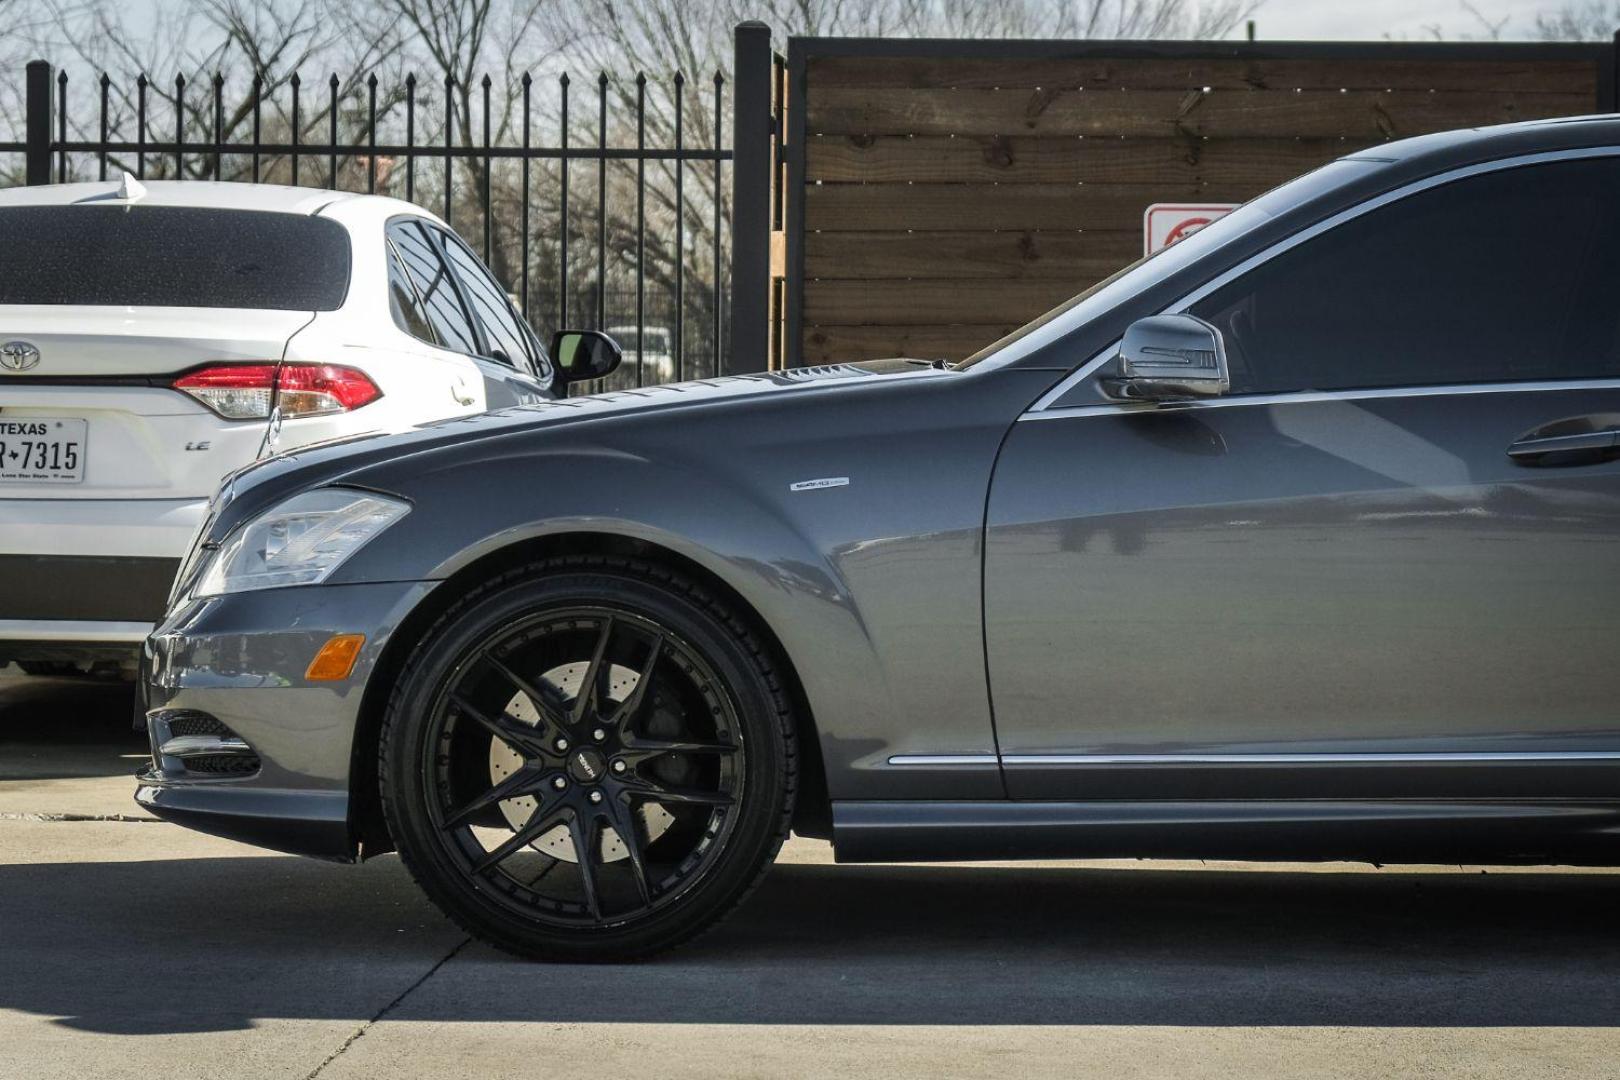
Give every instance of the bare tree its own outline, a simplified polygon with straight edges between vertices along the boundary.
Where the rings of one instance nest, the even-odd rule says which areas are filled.
[[[68,79],[68,97],[60,104],[75,139],[99,137],[101,76],[106,78],[108,135],[114,141],[174,141],[177,133],[199,150],[184,155],[112,156],[108,165],[156,177],[250,179],[253,166],[249,155],[230,155],[217,161],[206,149],[216,138],[225,143],[251,141],[255,103],[259,104],[261,142],[323,142],[334,112],[350,125],[356,122],[368,77],[387,70],[399,51],[397,41],[347,33],[327,19],[325,6],[313,0],[198,0],[182,12],[159,8],[154,22],[140,28],[130,25],[126,8],[111,4],[53,7],[53,16],[33,47],[55,58]],[[260,159],[260,175],[267,179],[292,179],[291,162],[283,155]],[[293,127],[292,87],[299,87],[301,107]],[[308,164],[302,178],[314,177],[318,161]],[[88,160],[75,163],[75,174],[92,166]]]
[[[995,4],[972,0],[756,0],[750,3],[732,0],[733,18],[759,18],[782,33],[811,35],[1004,38],[1035,37],[1133,39],[1152,38],[1220,38],[1232,33],[1259,5],[1259,0],[1079,0],[1006,0]]]
[[[685,326],[688,351],[707,359],[687,373],[712,371],[719,349],[711,328],[721,320],[729,272],[730,190],[711,161],[533,161],[527,165],[482,154],[483,146],[518,145],[527,126],[538,144],[566,135],[571,145],[674,147],[705,148],[729,144],[732,29],[742,19],[763,19],[779,34],[971,37],[1222,37],[1240,26],[1258,0],[764,0],[172,0],[143,26],[116,0],[0,0],[0,5],[33,4],[41,16],[27,36],[30,48],[71,69],[67,117],[76,139],[99,135],[98,76],[108,72],[108,128],[113,140],[135,140],[140,97],[144,94],[148,138],[171,142],[177,130],[196,152],[146,156],[146,175],[293,181],[406,193],[395,163],[356,155],[328,166],[325,142],[403,142],[407,100],[415,144],[450,147],[445,164],[408,166],[413,197],[429,206],[446,199],[454,220],[511,288],[528,285],[522,298],[543,330],[567,307],[570,322],[626,323],[645,294],[650,325]],[[209,145],[251,140],[257,113],[261,141],[310,147],[296,159],[226,153],[216,162]],[[92,175],[100,163],[87,156],[71,163],[75,176]],[[567,205],[560,198],[565,175],[571,180]],[[126,154],[109,165],[136,167]]]
[[[1538,38],[1549,41],[1609,41],[1620,26],[1620,3],[1613,0],[1581,0],[1538,13],[1535,18],[1535,31]]]
[[[539,32],[539,15],[547,0],[348,0],[345,19],[352,32],[363,33],[369,28],[403,57],[423,89],[424,114],[437,102],[436,122],[449,126],[449,141],[465,152],[454,159],[467,187],[474,192],[490,191],[492,216],[502,209],[495,200],[515,193],[495,190],[493,166],[475,152],[485,144],[510,145],[520,135],[521,81],[528,67],[542,62],[551,50]],[[485,256],[504,281],[517,280],[509,228],[490,229],[491,243]],[[471,224],[481,231],[484,213],[482,201],[474,199],[468,208],[478,216]],[[515,221],[503,212],[496,220]],[[485,99],[489,102],[486,132]]]

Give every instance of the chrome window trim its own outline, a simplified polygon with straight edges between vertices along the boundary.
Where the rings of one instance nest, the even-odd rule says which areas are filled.
[[[1282,240],[1220,274],[1163,308],[1158,314],[1180,314],[1212,292],[1287,251],[1349,221],[1403,199],[1441,185],[1477,175],[1550,162],[1620,156],[1620,145],[1540,152],[1466,166],[1419,180],[1339,212]],[[1117,354],[1121,342],[1115,341],[1073,371],[1035,402],[1018,419],[1044,418],[1032,414],[1054,412],[1064,415],[1088,415],[1099,409],[1117,411],[1121,406],[1089,405],[1058,408],[1053,404]],[[1345,395],[1368,397],[1372,391],[1341,391],[1326,395],[1311,390],[1273,394],[1235,395],[1188,404],[1206,408],[1217,402],[1231,404],[1272,403],[1278,399],[1299,400],[1310,394],[1310,400],[1342,400]],[[1410,387],[1378,388],[1390,396],[1407,395],[1427,389],[1434,393],[1456,393],[1458,389],[1420,384]],[[1132,404],[1123,407],[1135,411],[1143,407]],[[1519,387],[1529,384],[1487,384]],[[1565,380],[1588,385],[1589,380]]]
[[[1018,417],[1019,422],[1059,419],[1076,416],[1113,415],[1126,413],[1182,411],[1337,401],[1532,392],[1549,392],[1620,388],[1620,379],[1593,378],[1549,381],[1533,381],[1359,389],[1336,391],[1302,391],[1209,398],[1167,404],[1141,403],[1103,403],[1031,410]]]

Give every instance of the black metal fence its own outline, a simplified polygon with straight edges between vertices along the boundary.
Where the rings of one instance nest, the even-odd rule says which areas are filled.
[[[312,86],[295,73],[271,82],[259,72],[233,96],[222,73],[198,88],[181,75],[161,87],[144,73],[122,82],[103,72],[86,91],[67,73],[39,60],[27,65],[25,141],[0,143],[0,154],[23,155],[25,184],[111,179],[125,169],[136,177],[285,183],[392,195],[432,208],[465,235],[506,285],[543,338],[562,326],[618,330],[628,361],[613,384],[630,385],[764,369],[767,359],[771,178],[779,123],[772,102],[773,56],[767,27],[749,22],[736,28],[733,94],[723,71],[695,81],[681,73],[620,83],[601,73],[584,95],[566,72],[544,85],[524,72],[514,86],[498,87],[488,75],[469,87],[448,78],[430,88],[411,76],[388,88],[374,74]],[[725,145],[728,101],[734,148]],[[591,138],[572,137],[582,120]]]

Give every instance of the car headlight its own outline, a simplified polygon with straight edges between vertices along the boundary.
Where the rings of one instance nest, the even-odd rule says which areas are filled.
[[[410,506],[401,500],[358,490],[324,488],[299,494],[258,515],[236,530],[212,557],[193,591],[193,596],[204,597],[244,591],[320,583],[366,543],[408,512]]]

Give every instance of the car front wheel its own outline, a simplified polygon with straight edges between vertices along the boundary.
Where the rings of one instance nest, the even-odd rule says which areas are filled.
[[[380,741],[380,783],[388,826],[403,860],[429,896],[467,931],[503,949],[532,958],[577,961],[630,959],[681,943],[714,923],[743,899],[769,867],[787,831],[797,781],[792,712],[769,650],[744,620],[705,588],[656,564],[624,557],[554,559],[499,577],[455,603],[418,645],[391,697]]]

